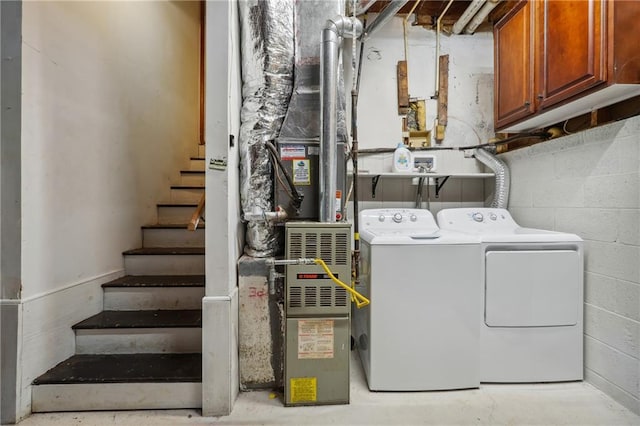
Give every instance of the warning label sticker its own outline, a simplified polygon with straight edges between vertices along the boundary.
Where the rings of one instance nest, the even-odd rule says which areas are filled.
[[[334,320],[300,320],[298,323],[298,359],[329,359],[334,358]]]
[[[287,145],[280,147],[280,156],[282,160],[304,159],[306,158],[305,149],[305,145]]]
[[[310,160],[300,159],[302,160],[293,160],[293,181],[294,185],[311,185],[310,172]]]
[[[317,402],[317,377],[303,377],[301,378],[290,378],[290,385],[291,392],[290,396],[290,403],[305,402]]]

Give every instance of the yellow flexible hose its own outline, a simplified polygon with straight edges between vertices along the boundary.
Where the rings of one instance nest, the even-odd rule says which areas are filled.
[[[318,258],[319,259],[314,259],[315,263],[321,266],[324,270],[335,283],[343,288],[350,293],[358,309],[370,304],[370,300],[346,284],[335,277],[326,264],[323,260]]]

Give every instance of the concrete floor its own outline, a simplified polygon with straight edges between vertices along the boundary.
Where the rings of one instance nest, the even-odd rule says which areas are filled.
[[[218,418],[203,418],[198,410],[132,411],[35,414],[22,421],[20,426],[43,425],[96,425],[133,425],[137,426],[152,425],[296,425],[485,425],[640,425],[640,417],[629,411],[589,384],[582,382],[559,384],[527,385],[483,385],[481,389],[460,391],[393,393],[372,393],[368,391],[359,360],[354,356],[352,363],[351,404],[338,406],[296,407],[291,408],[283,407],[280,397],[266,391],[242,393],[239,398],[231,415]]]

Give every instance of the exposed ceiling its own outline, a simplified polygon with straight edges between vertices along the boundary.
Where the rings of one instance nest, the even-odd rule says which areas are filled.
[[[415,24],[430,28],[435,27],[435,22],[445,9],[449,1],[447,0],[421,0],[413,13],[416,15]],[[496,22],[518,3],[516,1],[501,1],[499,5],[489,14],[487,21],[479,27],[477,31],[491,31],[493,23]],[[454,0],[441,22],[445,29],[453,25],[464,12],[471,2],[468,0]],[[388,0],[379,0],[367,11],[370,13],[377,13],[386,7],[389,2]],[[397,13],[400,15],[405,15],[410,12],[417,0],[411,0]]]

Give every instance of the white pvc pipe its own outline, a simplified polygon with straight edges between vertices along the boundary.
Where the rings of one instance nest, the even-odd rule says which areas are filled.
[[[487,1],[477,14],[474,17],[468,25],[465,30],[465,34],[473,34],[477,28],[484,20],[492,10],[496,7],[500,0],[490,0],[492,1]]]
[[[486,2],[488,0],[473,0],[458,20],[452,27],[452,32],[455,34],[460,34],[467,24],[476,14]]]

